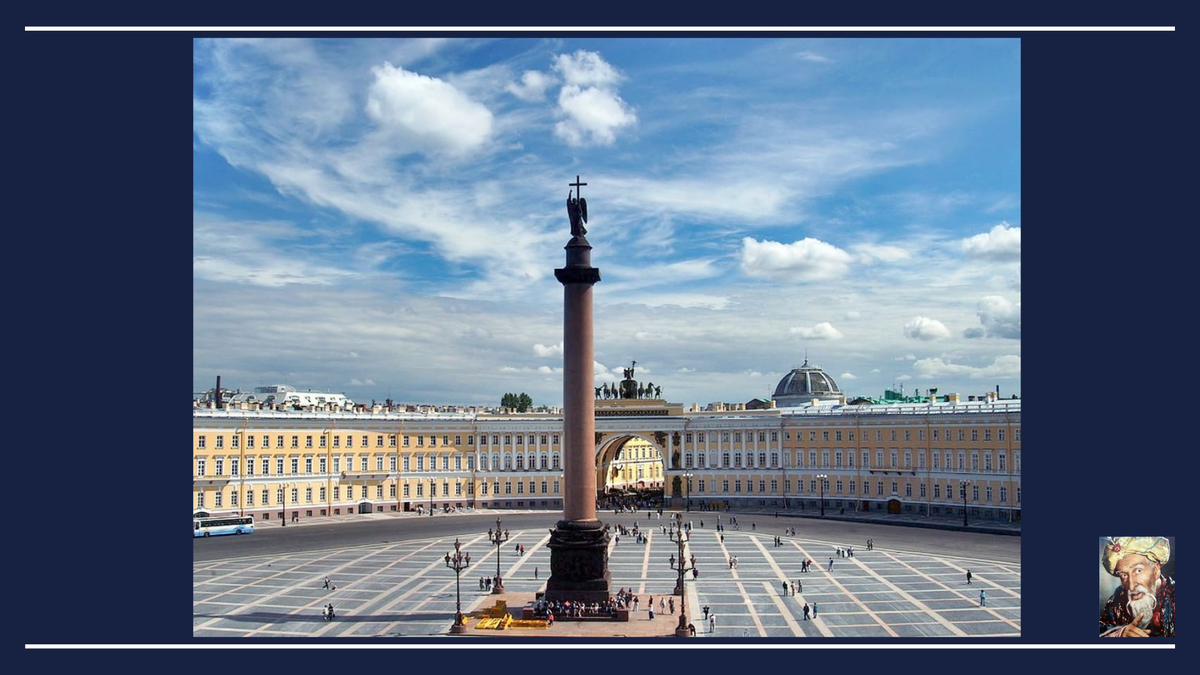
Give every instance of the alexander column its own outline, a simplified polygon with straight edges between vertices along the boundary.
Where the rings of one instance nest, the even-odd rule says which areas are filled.
[[[600,280],[600,271],[590,264],[591,245],[586,239],[587,204],[578,191],[584,185],[577,176],[574,196],[568,193],[567,205],[572,237],[566,247],[566,267],[555,270],[555,277],[564,285],[564,418],[563,451],[565,484],[563,517],[552,531],[548,546],[551,550],[551,574],[547,583],[546,600],[608,601],[610,595],[610,575],[607,565],[607,534],[596,516],[595,442],[594,437],[593,313],[592,286]]]

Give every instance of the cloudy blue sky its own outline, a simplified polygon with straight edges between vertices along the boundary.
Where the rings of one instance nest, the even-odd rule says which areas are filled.
[[[218,373],[234,389],[273,383],[344,392],[357,401],[495,404],[505,391],[527,391],[537,403],[561,404],[562,289],[553,275],[570,234],[563,201],[577,173],[587,184],[589,238],[603,281],[595,287],[597,383],[616,380],[630,360],[673,401],[703,403],[769,397],[780,377],[805,359],[826,369],[849,395],[878,395],[894,384],[943,392],[1020,394],[1020,40],[1013,39],[738,39],[564,38],[195,40],[193,57],[193,390],[210,389]]]

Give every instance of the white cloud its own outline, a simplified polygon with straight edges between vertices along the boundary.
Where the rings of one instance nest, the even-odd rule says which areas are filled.
[[[365,379],[361,380],[357,378],[352,378],[349,383],[350,385],[355,386],[373,386],[377,383],[370,379]]]
[[[680,367],[676,372],[683,374],[692,373],[696,372],[696,369],[689,368],[685,367]]]
[[[839,377],[839,379],[850,380],[854,380],[858,379],[856,376],[849,372],[843,372]]]
[[[1020,377],[1021,359],[1019,355],[1004,355],[996,357],[990,365],[978,367],[950,363],[940,358],[920,359],[913,364],[913,370],[920,377],[924,379],[951,376],[966,376],[972,379],[1010,379]]]
[[[553,68],[561,74],[568,85],[585,86],[614,86],[622,79],[618,72],[597,53],[584,50],[577,50],[573,55],[562,54],[557,56],[554,61]]]
[[[742,270],[747,276],[788,281],[817,281],[837,278],[846,274],[853,258],[850,254],[832,245],[813,238],[808,238],[789,244],[766,240],[760,242],[750,237],[744,237],[741,255]]]
[[[322,286],[338,285],[361,277],[360,272],[324,265],[304,253],[291,243],[304,235],[303,231],[289,223],[278,221],[230,221],[212,214],[193,212],[193,274],[195,278],[227,283],[238,283],[273,288],[295,285]]]
[[[964,337],[970,338],[997,337],[1013,339],[1020,339],[1021,331],[1020,303],[1013,303],[1000,296],[986,296],[979,301],[977,314],[982,326],[968,329],[964,331]]]
[[[556,135],[571,146],[594,145],[610,145],[616,140],[616,130],[635,124],[637,118],[633,110],[618,94],[615,85],[622,79],[613,67],[603,60],[598,53],[580,50],[571,55],[558,55],[553,66],[563,77],[566,83],[559,91],[557,113],[561,118],[554,127]]]
[[[426,151],[445,151],[451,154],[465,154],[485,144],[491,136],[493,120],[491,112],[484,106],[474,101],[446,81],[410,72],[386,62],[371,69],[376,79],[369,88],[366,109],[367,115],[394,137],[407,144],[411,150]]]
[[[844,317],[848,320],[856,320],[862,317],[861,312],[852,310],[845,313]]]
[[[868,264],[877,262],[890,263],[897,263],[908,259],[912,256],[909,251],[897,246],[870,244],[858,244],[851,247],[861,263]]]
[[[874,368],[869,371],[872,374],[877,374],[881,372],[880,369],[876,368]]]
[[[791,327],[788,334],[807,339],[822,340],[836,340],[844,337],[843,333],[838,330],[828,322],[822,322],[810,327]]]
[[[633,337],[636,341],[647,342],[658,342],[673,341],[677,338],[668,334],[643,331],[638,331],[634,333]]]
[[[906,337],[928,341],[950,337],[951,333],[943,323],[937,320],[921,316],[916,316],[904,325],[904,333]]]
[[[810,62],[827,63],[831,61],[828,57],[806,50],[798,53],[795,55],[797,59]]]
[[[533,345],[533,350],[536,356],[545,358],[552,357],[562,357],[563,353],[563,342],[560,341],[558,344],[546,346],[540,343]]]
[[[976,235],[962,240],[961,245],[964,252],[970,257],[987,259],[997,261],[1016,261],[1020,259],[1021,250],[1020,243],[1021,227],[1010,227],[1007,222],[1002,222],[992,228],[989,232]]]
[[[559,374],[563,373],[563,367],[551,367],[543,365],[544,366],[539,366],[535,371],[542,374]]]
[[[551,75],[537,71],[527,71],[522,74],[520,82],[513,82],[506,85],[506,90],[523,101],[531,102],[544,100],[546,89],[556,83],[556,79]]]
[[[555,133],[570,146],[595,145],[610,145],[615,141],[617,129],[636,123],[636,116],[623,100],[613,92],[592,87],[585,89],[570,85],[561,89],[558,100],[560,113],[566,117],[555,124]]]

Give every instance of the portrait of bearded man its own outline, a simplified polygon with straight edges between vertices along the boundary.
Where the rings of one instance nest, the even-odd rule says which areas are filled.
[[[1161,537],[1101,537],[1101,567],[1109,577],[1107,583],[1101,582],[1101,599],[1114,583],[1118,584],[1101,608],[1099,633],[1103,637],[1174,637],[1175,601],[1175,584],[1171,575],[1175,567],[1170,556],[1173,538]]]

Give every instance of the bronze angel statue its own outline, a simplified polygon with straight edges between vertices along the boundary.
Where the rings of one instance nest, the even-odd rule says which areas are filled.
[[[577,198],[572,197],[569,192],[567,203],[567,209],[571,225],[571,230],[572,236],[581,236],[586,235],[587,231],[583,224],[587,222],[587,208],[586,199],[581,197]]]

